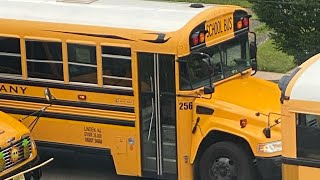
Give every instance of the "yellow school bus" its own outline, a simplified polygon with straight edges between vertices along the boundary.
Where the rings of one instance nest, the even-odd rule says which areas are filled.
[[[0,179],[5,179],[21,172],[30,168],[31,168],[39,163],[39,159],[37,155],[36,147],[29,130],[22,124],[16,119],[3,112],[0,112]],[[41,171],[38,169],[33,171],[16,177],[29,180],[32,177],[37,180],[41,177]]]
[[[281,174],[281,141],[280,126],[274,127],[270,138],[262,131],[271,125],[268,120],[280,112],[280,92],[277,85],[251,76],[257,69],[255,40],[249,42],[249,20],[251,16],[242,7],[234,6],[175,3],[135,0],[127,1],[86,0],[82,1],[54,0],[38,0],[18,1],[2,0],[0,10],[0,65],[0,109],[18,118],[43,106],[47,103],[42,96],[43,89],[49,87],[54,97],[53,106],[49,107],[32,129],[32,133],[39,146],[97,153],[111,153],[117,174],[165,179],[171,178],[183,180],[194,179],[244,179],[279,178]],[[32,122],[27,118],[22,122],[28,125]]]
[[[313,57],[304,63],[293,72],[291,76],[284,76],[280,81],[279,86],[282,90],[282,94],[281,99],[283,103],[282,108],[283,119],[282,123],[283,145],[283,180],[299,180],[320,179],[320,146],[319,142],[320,132],[320,84],[319,80],[320,70],[320,54]]]

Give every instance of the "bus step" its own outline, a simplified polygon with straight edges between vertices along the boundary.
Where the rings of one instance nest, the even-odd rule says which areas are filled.
[[[176,141],[176,131],[174,126],[164,125],[162,125],[162,131],[163,141],[166,142],[175,143]]]
[[[176,161],[175,159],[163,158],[163,171],[169,173],[176,173]],[[151,171],[158,169],[156,167],[156,157],[146,157],[145,159],[144,170]]]
[[[162,151],[164,157],[171,159],[175,159],[176,157],[176,144],[174,143],[167,142],[163,142]],[[156,142],[155,141],[151,141],[153,142],[151,143],[155,145]]]

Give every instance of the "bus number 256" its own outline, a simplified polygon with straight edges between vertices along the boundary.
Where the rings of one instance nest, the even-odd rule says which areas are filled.
[[[180,102],[179,104],[180,108],[178,109],[183,110],[191,110],[192,108],[192,102]]]

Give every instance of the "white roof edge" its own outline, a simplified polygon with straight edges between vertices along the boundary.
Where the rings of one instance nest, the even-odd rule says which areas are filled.
[[[320,55],[319,53],[319,58],[315,62],[305,69],[305,70],[298,78],[294,84],[290,95],[290,99],[308,101],[320,101]]]
[[[0,13],[0,18],[5,19],[11,19],[37,21],[72,24],[89,25],[121,28],[140,29],[145,30],[167,32],[176,31],[183,27],[185,24],[198,14],[212,6],[213,5],[207,5],[203,8],[193,8],[189,7],[190,3],[179,3],[137,0],[119,0],[115,1],[105,0],[98,0],[89,4],[73,3],[58,2],[55,0],[1,0]]]

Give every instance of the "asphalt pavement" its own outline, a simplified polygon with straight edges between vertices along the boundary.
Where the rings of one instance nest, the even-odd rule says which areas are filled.
[[[88,154],[78,153],[71,151],[63,151],[51,150],[48,152],[47,149],[45,154],[40,150],[41,157],[46,158],[52,157],[55,159],[44,167],[42,169],[43,175],[41,180],[149,180],[151,179],[140,178],[136,177],[122,176],[117,175],[114,166],[111,156],[94,155]]]

